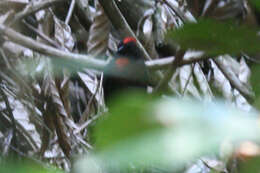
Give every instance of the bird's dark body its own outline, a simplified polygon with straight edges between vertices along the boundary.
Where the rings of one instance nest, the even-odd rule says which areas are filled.
[[[114,94],[123,90],[130,89],[145,89],[147,85],[148,81],[148,76],[147,71],[145,67],[144,62],[141,61],[137,62],[133,61],[128,64],[127,66],[119,68],[115,66],[115,63],[116,59],[111,61],[107,67],[104,72],[104,82],[105,86],[104,89],[105,94],[105,98],[108,98]]]
[[[115,94],[121,91],[131,89],[140,89],[145,91],[149,82],[147,69],[144,63],[144,59],[140,56],[139,50],[136,45],[135,43],[131,42],[126,44],[122,44],[119,48],[119,50],[112,60],[109,63],[106,67],[104,71],[104,88],[105,100],[108,101]]]

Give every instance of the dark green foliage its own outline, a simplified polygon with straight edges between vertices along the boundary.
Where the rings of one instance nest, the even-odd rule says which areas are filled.
[[[134,137],[141,134],[151,130],[155,130],[161,127],[154,119],[154,116],[150,115],[149,107],[152,106],[152,100],[151,102],[152,96],[147,95],[142,92],[138,92],[136,93],[130,90],[128,90],[123,93],[118,93],[118,95],[114,97],[116,99],[111,100],[111,104],[110,109],[108,115],[105,115],[104,119],[98,122],[95,127],[95,131],[94,135],[96,139],[95,140],[95,145],[97,149],[105,149],[108,147],[112,146],[118,142],[125,139],[125,138]]]
[[[250,0],[250,1],[254,6],[254,8],[255,6],[258,11],[260,10],[260,1],[258,0]]]
[[[253,89],[254,92],[256,97],[255,98],[254,106],[256,106],[259,110],[260,106],[260,77],[259,79],[260,71],[260,65],[256,65],[258,64],[254,65],[253,65],[251,69],[252,71],[251,82]]]
[[[27,159],[22,159],[24,160],[1,160],[0,165],[0,173],[64,173],[64,172],[57,168],[44,166],[31,160]]]
[[[173,40],[180,44],[183,49],[190,49],[201,50],[205,51],[208,55],[213,56],[224,54],[238,54],[242,52],[251,53],[255,53],[260,52],[260,40],[257,34],[257,29],[251,28],[244,26],[237,26],[231,23],[223,23],[211,20],[201,20],[196,23],[189,23],[184,25],[181,29],[169,31],[167,35],[168,38]]]

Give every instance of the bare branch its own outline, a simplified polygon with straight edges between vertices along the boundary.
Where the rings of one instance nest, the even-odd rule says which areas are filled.
[[[175,57],[173,56],[169,57],[167,57],[159,59],[148,61],[145,62],[146,67],[150,70],[155,70],[166,69],[170,66],[171,66],[175,59]],[[180,62],[179,67],[181,66],[190,64],[201,61],[208,59],[210,58],[208,57],[207,57],[202,53],[195,56],[185,55],[185,59],[184,59]]]
[[[40,31],[38,30],[34,27],[28,23],[24,20],[22,22],[31,30],[36,33],[39,37],[46,41],[51,45],[57,48],[60,48],[59,44],[53,40],[51,39],[46,35]]]
[[[12,41],[19,44],[31,49],[50,56],[54,58],[61,58],[68,61],[77,60],[80,62],[82,66],[98,69],[98,70],[102,70],[106,63],[105,61],[95,59],[92,57],[86,55],[78,54],[67,52],[60,50],[57,49],[38,42],[15,31],[3,25],[0,25],[0,33],[5,35],[6,36]]]
[[[107,62],[100,60],[92,58],[91,57],[86,55],[78,54],[62,51],[38,42],[15,31],[3,25],[0,25],[0,32],[7,36],[11,41],[15,42],[31,49],[35,50],[39,52],[53,57],[54,58],[63,58],[64,60],[73,61],[78,61],[78,63],[81,63],[82,67],[91,68],[93,68],[99,70],[103,70],[104,66],[108,63]],[[216,62],[221,70],[230,81],[233,86],[234,87],[245,97],[249,100],[249,101],[253,99],[253,93],[247,89],[231,71],[223,65],[220,64],[222,64],[220,60],[216,60]],[[164,59],[160,60],[155,60],[151,62],[146,62],[148,68],[155,69],[164,68],[172,63],[173,60],[167,59]],[[193,63],[205,59],[205,57],[197,57],[197,58],[182,61],[177,65],[180,66]]]
[[[68,25],[73,13],[75,6],[75,2],[77,1],[73,0],[72,0],[70,6],[68,13],[66,18],[65,23],[66,24]]]
[[[85,109],[82,114],[79,122],[81,123],[79,124],[83,124],[83,122],[85,122],[88,118],[90,114],[90,112],[91,104],[92,104],[95,97],[99,89],[99,86],[102,85],[101,82],[100,80],[96,87],[95,92],[90,98],[88,103]]]
[[[155,90],[156,91],[160,91],[166,87],[173,74],[176,70],[182,60],[184,56],[185,52],[184,50],[179,50],[176,55],[176,59],[173,62],[172,66],[170,67],[169,68],[166,73],[164,77],[161,80]]]
[[[11,21],[10,25],[12,25],[17,22],[28,16],[41,10],[45,8],[47,8],[53,5],[60,3],[65,2],[65,0],[46,0],[36,4],[30,3],[25,7],[23,11],[20,12],[15,15],[13,20]]]
[[[252,103],[254,96],[253,92],[248,89],[248,86],[243,85],[239,79],[235,74],[227,65],[223,63],[222,59],[219,57],[214,59],[215,62],[219,68],[225,76],[230,82],[231,85],[241,93],[248,101]]]
[[[82,67],[89,68],[102,71],[107,63],[106,61],[96,59],[90,56],[86,55],[67,52],[60,50],[36,41],[17,32],[5,26],[0,24],[0,33],[2,33],[10,39],[10,40],[23,46],[31,49],[40,53],[42,53],[54,58],[58,58],[63,59],[69,61],[67,62],[73,61],[75,62]],[[168,58],[159,59],[155,60],[147,61],[145,63],[148,69],[153,70],[155,70],[164,69],[168,67],[173,63],[174,59],[174,57],[166,57]],[[179,66],[185,65],[200,61],[208,58],[204,56],[203,57],[203,53],[193,58],[189,57],[186,58],[180,62]]]

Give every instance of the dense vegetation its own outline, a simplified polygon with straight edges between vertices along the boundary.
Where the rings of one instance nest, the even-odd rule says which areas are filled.
[[[207,172],[249,173],[259,172],[260,134],[259,119],[260,97],[259,61],[260,63],[260,41],[259,37],[260,7],[258,0],[46,0],[1,0],[0,5],[0,127],[0,172],[69,172],[82,173],[111,172],[150,173],[179,172],[194,173]],[[128,90],[117,95],[109,103],[105,102],[103,88],[103,71],[117,50],[117,46],[122,39],[130,36],[136,38],[138,49],[145,60],[145,66],[148,70],[151,83],[146,93]]]

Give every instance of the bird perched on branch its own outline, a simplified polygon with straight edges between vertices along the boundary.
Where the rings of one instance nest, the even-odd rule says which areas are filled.
[[[107,101],[115,94],[120,91],[130,89],[141,89],[145,91],[147,87],[149,82],[148,77],[148,72],[144,62],[145,62],[141,52],[136,43],[136,39],[132,37],[127,37],[118,44],[118,49],[113,58],[105,68],[104,73],[104,90],[105,100]]]

